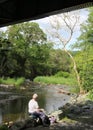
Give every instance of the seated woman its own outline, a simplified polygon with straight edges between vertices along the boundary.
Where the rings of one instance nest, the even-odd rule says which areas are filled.
[[[38,118],[39,117],[42,121],[43,126],[47,126],[48,125],[49,126],[50,125],[50,121],[46,114],[44,113],[44,109],[40,109],[37,101],[38,96],[35,92],[35,94],[33,94],[32,99],[29,101],[28,106],[28,110],[29,114],[31,114],[36,117]],[[46,122],[46,120],[47,120],[47,121]]]

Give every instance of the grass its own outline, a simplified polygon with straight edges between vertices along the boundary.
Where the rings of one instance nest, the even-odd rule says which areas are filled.
[[[78,121],[67,118],[69,117],[64,117],[64,119],[63,117],[61,121],[60,119],[61,122],[72,123],[76,123]]]
[[[58,84],[62,85],[69,86],[69,91],[72,93],[78,93],[79,91],[79,87],[78,87],[76,79],[73,77],[67,77],[69,78],[62,77],[48,76],[39,76],[35,78],[34,81],[34,82],[39,83],[37,82],[44,84]]]
[[[15,85],[14,86],[18,87],[24,83],[25,79],[26,78],[20,77],[22,78],[0,78],[0,84]]]
[[[49,84],[57,84],[68,85],[73,86],[77,84],[77,82],[75,78],[70,78],[72,77],[66,78],[62,77],[48,76],[50,77],[46,76],[38,76],[40,77],[36,77],[34,80],[34,82],[37,82]]]
[[[76,94],[79,90],[79,88],[77,86],[77,82],[75,78],[76,77],[72,77],[70,76],[65,78],[65,77],[50,76],[39,76],[35,78],[34,81],[34,82],[44,84],[58,84],[68,86],[70,86],[70,91],[74,93],[75,92]],[[26,78],[21,77],[23,78],[0,78],[0,84],[14,85],[17,89],[18,88],[24,83],[25,79]]]

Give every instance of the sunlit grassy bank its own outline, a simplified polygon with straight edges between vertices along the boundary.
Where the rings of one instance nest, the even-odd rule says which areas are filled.
[[[65,85],[69,87],[70,92],[75,93],[79,93],[80,92],[77,82],[76,78],[74,76],[64,77],[49,76],[48,76],[39,76],[35,78],[34,81],[35,82],[39,83],[37,82],[41,83],[50,84],[56,84]],[[90,92],[89,90],[88,98],[92,100],[93,100],[93,88]]]
[[[0,84],[4,84],[17,86],[17,87],[23,84],[25,80],[25,78],[21,77],[23,78],[0,78]]]
[[[68,78],[61,77],[49,76],[50,77],[46,76],[38,76],[40,77],[36,77],[34,80],[34,82],[37,82],[49,84],[59,84],[66,85],[73,86],[77,84],[77,82],[75,78],[68,77]]]
[[[69,87],[70,92],[74,93],[78,93],[79,92],[79,88],[77,84],[77,82],[75,78],[76,77],[66,77],[68,78],[63,77],[49,76],[38,76],[40,77],[36,77],[34,80],[34,82],[38,82],[36,83],[40,82],[38,83],[49,84],[54,84],[58,85],[56,84],[64,85],[68,87]]]

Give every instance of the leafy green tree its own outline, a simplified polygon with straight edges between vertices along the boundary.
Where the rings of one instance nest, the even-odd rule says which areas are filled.
[[[10,70],[9,71],[10,66],[10,62],[9,57],[11,49],[11,44],[8,39],[4,38],[3,36],[3,32],[1,32],[0,43],[0,77],[5,76],[9,76]]]
[[[60,49],[53,49],[50,54],[51,56],[50,57],[50,61],[52,72],[52,74],[54,74],[58,72],[59,71],[61,71],[70,72],[70,68],[71,62],[68,55],[63,51]]]
[[[88,9],[89,13],[88,18],[85,23],[84,22],[81,26],[81,34],[76,43],[74,47],[79,49],[81,52],[81,57],[82,61],[79,62],[78,67],[81,78],[81,80],[83,87],[86,91],[88,91],[92,89],[93,89],[93,7],[89,8]],[[81,63],[82,65],[82,66],[80,65]]]
[[[42,75],[43,74],[43,70],[46,73],[44,70],[48,70],[46,68],[48,63],[49,53],[51,49],[52,45],[49,43],[47,43],[47,38],[46,34],[42,31],[37,23],[31,22],[25,22],[27,23],[18,24],[8,27],[7,31],[5,33],[4,37],[8,37],[7,38],[11,43],[12,45],[10,57],[11,61],[12,64],[10,68],[11,72],[10,76],[13,77],[17,76],[16,77],[20,76],[32,79],[36,76],[38,75]]]

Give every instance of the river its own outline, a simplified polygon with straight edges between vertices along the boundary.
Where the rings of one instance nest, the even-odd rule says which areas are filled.
[[[66,95],[58,92],[58,89],[61,88],[66,88],[63,86],[49,85],[51,86],[42,86],[44,87],[36,86],[30,88],[32,89],[26,90],[22,90],[20,91],[16,90],[10,91],[0,90],[0,124],[11,121],[19,121],[27,118],[28,116],[28,103],[31,98],[33,94],[33,93],[37,93],[39,96],[38,100],[39,104],[40,107],[45,109],[46,113],[50,113],[55,110],[58,110],[59,108],[60,107],[67,103],[70,99],[71,96],[70,95]]]

